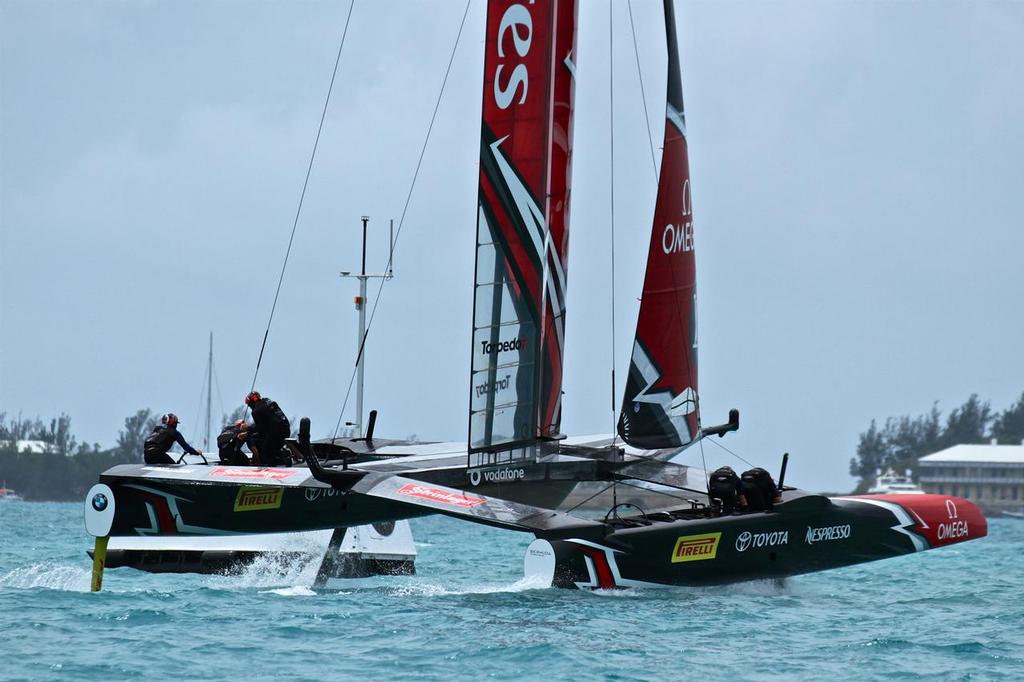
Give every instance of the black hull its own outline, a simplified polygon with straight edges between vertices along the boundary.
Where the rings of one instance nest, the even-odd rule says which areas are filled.
[[[450,467],[409,472],[333,470],[330,484],[316,479],[307,468],[263,469],[220,467],[117,467],[105,473],[85,507],[88,528],[92,509],[107,521],[95,535],[222,535],[334,529],[441,513],[474,522],[535,534],[538,539],[529,548],[525,569],[555,586],[593,589],[661,585],[709,585],[786,577],[911,553],[985,536],[988,528],[980,509],[967,500],[938,495],[883,495],[830,498],[789,489],[773,511],[718,517],[702,505],[626,519],[586,520],[552,510],[576,482],[600,477],[596,463],[572,461],[564,469],[543,463],[524,465],[525,475],[516,481],[469,480],[467,469]],[[649,469],[659,463],[642,462],[621,468],[633,477],[651,480]],[[183,557],[183,563],[215,566],[223,557]],[[541,497],[545,507],[527,506],[509,498]]]
[[[431,513],[418,507],[332,489],[316,482],[309,486],[281,487],[271,485],[201,484],[191,481],[145,480],[104,476],[100,479],[113,489],[117,504],[111,536],[157,535],[195,535],[256,534],[331,529],[413,518]],[[269,490],[270,499],[263,505],[245,505],[244,495],[261,487]]]
[[[656,514],[647,520],[631,519],[635,526],[617,528],[601,542],[571,539],[538,539],[529,548],[525,563],[526,573],[549,580],[556,587],[595,589],[664,585],[697,586],[782,578],[898,556],[987,535],[987,524],[978,507],[966,500],[944,496],[870,496],[841,498],[801,494],[767,513],[740,514],[715,518],[659,519]]]
[[[331,529],[414,518],[437,512],[418,505],[336,489],[314,478],[307,468],[263,469],[195,465],[176,467],[121,465],[104,472],[99,480],[110,487],[117,505],[109,535],[115,536],[256,534]],[[510,501],[547,508],[556,508],[572,491],[580,480],[594,480],[597,464],[592,462],[521,464],[514,469],[523,471],[525,476],[517,481],[492,483],[470,476],[465,468],[443,468],[414,472],[416,480]]]

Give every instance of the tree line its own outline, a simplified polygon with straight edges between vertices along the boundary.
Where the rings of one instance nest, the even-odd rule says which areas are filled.
[[[936,403],[929,412],[915,416],[907,415],[889,418],[880,426],[873,418],[868,429],[860,434],[856,454],[850,461],[850,474],[860,479],[856,492],[863,492],[872,486],[878,473],[891,469],[899,473],[909,471],[916,480],[918,458],[960,444],[983,444],[995,439],[999,445],[1020,445],[1024,439],[1024,392],[1016,402],[1001,412],[993,411],[988,401],[983,401],[973,393],[966,402],[950,411],[944,418]]]
[[[28,500],[47,501],[81,501],[90,487],[97,482],[100,472],[118,464],[141,462],[144,441],[160,417],[148,409],[141,409],[126,418],[113,447],[103,448],[97,443],[79,442],[72,432],[70,416],[63,414],[46,422],[38,418],[9,417],[0,411],[0,482],[5,480],[8,486]],[[49,446],[47,453],[19,452],[16,442],[24,440],[41,441]],[[244,408],[240,408],[230,415],[224,415],[224,424],[241,418]]]

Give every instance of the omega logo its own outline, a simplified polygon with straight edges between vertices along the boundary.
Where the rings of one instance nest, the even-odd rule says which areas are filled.
[[[689,252],[693,250],[693,232],[692,211],[689,178],[683,182],[682,199],[682,214],[683,218],[678,225],[670,224],[666,225],[662,237],[662,246],[664,254],[670,254],[680,252]]]
[[[662,238],[662,246],[664,254],[670,254],[678,252],[688,252],[693,250],[693,223],[691,221],[677,226],[670,224],[666,225]]]

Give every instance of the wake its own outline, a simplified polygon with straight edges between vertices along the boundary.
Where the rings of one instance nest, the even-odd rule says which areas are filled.
[[[90,592],[91,570],[79,566],[73,565],[46,563],[38,563],[13,569],[0,577],[0,587],[19,589],[46,589],[73,592]]]

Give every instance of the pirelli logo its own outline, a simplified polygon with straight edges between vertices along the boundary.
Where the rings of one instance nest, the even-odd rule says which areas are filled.
[[[280,508],[284,491],[283,487],[259,486],[241,486],[235,499],[234,508],[235,512],[276,509]]]
[[[715,559],[722,532],[714,532],[705,534],[682,536],[678,538],[672,553],[671,559],[672,563],[706,560]]]

